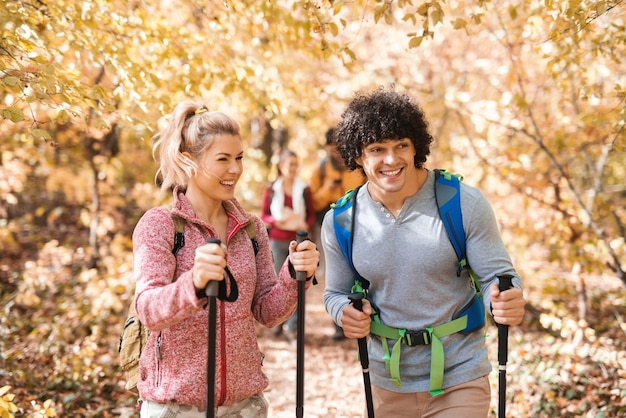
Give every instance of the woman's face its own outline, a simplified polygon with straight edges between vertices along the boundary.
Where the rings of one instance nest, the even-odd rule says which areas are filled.
[[[297,173],[298,167],[299,166],[297,157],[293,156],[288,156],[282,160],[279,165],[279,168],[282,175],[284,177],[292,179],[296,177]]]
[[[214,137],[212,145],[205,152],[198,162],[199,168],[197,175],[190,179],[190,183],[195,183],[195,187],[208,198],[221,201],[233,199],[235,187],[243,171],[243,145],[240,136],[236,136],[225,134]]]

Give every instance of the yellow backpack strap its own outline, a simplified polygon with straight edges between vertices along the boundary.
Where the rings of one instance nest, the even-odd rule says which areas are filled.
[[[178,233],[184,233],[184,220],[178,216],[174,215],[172,215],[172,219],[175,227],[175,231]]]
[[[245,229],[252,243],[255,255],[256,256],[259,250],[258,241],[257,243],[256,236],[256,226],[255,221],[253,215],[249,214],[249,221],[247,225],[245,225],[244,229]]]
[[[248,235],[251,240],[256,239],[256,227],[253,215],[249,215],[249,222],[245,227],[245,229]]]

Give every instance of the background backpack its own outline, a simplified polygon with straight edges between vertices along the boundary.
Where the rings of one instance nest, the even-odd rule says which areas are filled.
[[[139,320],[135,311],[135,299],[134,297],[129,307],[128,314],[120,338],[118,350],[120,357],[120,367],[126,374],[127,379],[125,389],[135,394],[138,394],[137,385],[139,378],[139,361],[141,354],[147,343],[150,332]],[[185,245],[184,234],[184,220],[177,216],[171,215],[175,228],[174,242],[172,253],[176,256],[179,250]],[[244,227],[253,245],[255,257],[259,249],[256,237],[256,232],[254,218],[250,215],[250,222]]]

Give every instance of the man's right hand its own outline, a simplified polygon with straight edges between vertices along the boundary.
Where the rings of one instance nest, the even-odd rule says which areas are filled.
[[[372,307],[368,300],[363,300],[363,310],[361,311],[357,310],[352,304],[347,305],[342,312],[342,317],[341,321],[344,334],[347,338],[354,338],[356,339],[366,337],[370,331],[370,327]]]

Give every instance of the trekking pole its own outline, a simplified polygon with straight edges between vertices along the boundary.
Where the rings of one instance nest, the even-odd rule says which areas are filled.
[[[215,389],[216,345],[216,328],[217,306],[217,298],[219,287],[219,282],[212,280],[206,284],[205,293],[208,298],[208,340],[207,363],[206,413],[206,418],[214,418],[215,414]],[[219,238],[208,238],[206,243],[222,244]]]
[[[506,414],[506,366],[508,359],[508,333],[509,327],[508,325],[498,324],[498,352],[499,374],[499,392],[498,415],[499,418],[504,418]],[[512,275],[507,274],[498,276],[499,282],[499,290],[502,292],[512,287]]]
[[[297,383],[296,406],[296,418],[303,418],[304,390],[304,357],[305,301],[305,293],[306,271],[297,271],[296,274],[298,297],[297,312]],[[297,243],[301,243],[307,239],[307,232],[299,229],[296,233],[296,239]]]
[[[362,369],[367,410],[367,414],[368,418],[374,418],[374,413],[369,370],[369,360],[367,348],[367,337],[358,338],[358,349],[359,357]],[[363,308],[362,301],[364,294],[360,292],[353,292],[348,297],[355,308],[361,312]]]

